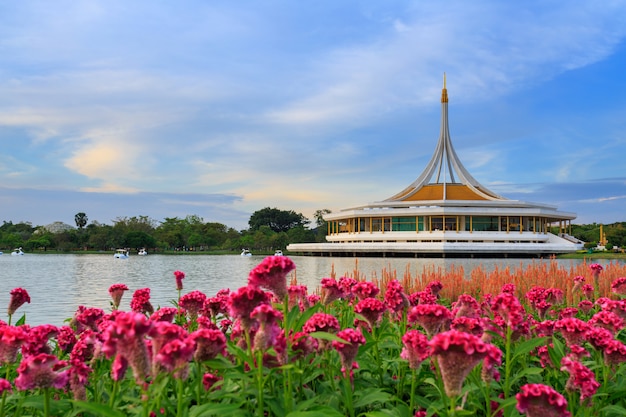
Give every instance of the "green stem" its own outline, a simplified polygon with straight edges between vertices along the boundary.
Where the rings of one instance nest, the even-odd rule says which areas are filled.
[[[183,407],[184,389],[183,382],[182,378],[178,378],[177,381],[177,417],[181,417],[183,412]]]
[[[264,417],[264,395],[263,372],[263,353],[260,349],[257,353],[257,379],[258,401],[258,406],[257,410],[260,417]]]
[[[415,413],[415,400],[414,395],[417,385],[417,369],[412,369],[411,372],[412,376],[411,383],[410,402],[410,406],[409,409],[411,414]]]
[[[50,397],[49,388],[44,388],[44,415],[45,417],[49,417],[50,415]]]
[[[355,413],[353,403],[353,396],[352,385],[350,379],[350,371],[346,369],[345,374],[343,379],[344,391],[344,400],[345,406],[350,417],[354,417]]]
[[[511,344],[512,330],[510,326],[507,326],[506,329],[505,352],[505,378],[503,390],[505,400],[509,398],[510,388],[511,359]]]
[[[116,379],[113,383],[113,386],[111,395],[109,401],[109,405],[112,409],[114,406],[116,397],[119,385],[119,381],[117,380]]]

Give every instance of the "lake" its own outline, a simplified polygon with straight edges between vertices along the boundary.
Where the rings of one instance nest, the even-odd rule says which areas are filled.
[[[128,310],[132,294],[136,289],[149,287],[151,291],[151,301],[154,307],[172,306],[171,301],[178,297],[173,272],[179,269],[186,274],[183,293],[198,289],[210,297],[223,288],[236,289],[247,284],[248,272],[263,260],[263,256],[244,257],[237,255],[163,255],[131,256],[128,260],[114,259],[112,255],[48,254],[27,254],[23,256],[0,255],[0,307],[4,312],[0,319],[7,321],[6,310],[12,288],[21,287],[27,290],[32,302],[23,306],[17,311],[14,321],[25,313],[28,324],[35,325],[47,323],[59,326],[76,311],[78,306],[97,307],[110,311],[109,285],[122,282],[129,287],[122,300],[121,309]],[[400,278],[408,267],[414,276],[420,273],[425,269],[438,268],[463,267],[466,273],[479,266],[489,270],[509,266],[513,268],[543,261],[536,259],[440,259],[315,257],[291,256],[296,265],[295,278],[312,292],[318,287],[321,279],[330,275],[333,268],[338,277],[345,275],[353,276],[353,271],[357,268],[361,275],[367,278],[380,277],[382,269],[395,270]],[[566,269],[583,260],[557,260]],[[597,262],[605,264],[609,260]]]

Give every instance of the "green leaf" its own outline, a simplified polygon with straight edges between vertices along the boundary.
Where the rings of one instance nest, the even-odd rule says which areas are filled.
[[[308,335],[310,336],[317,339],[321,339],[329,341],[337,341],[345,344],[349,344],[350,343],[333,334],[326,332],[313,332]]]
[[[245,411],[242,410],[243,404],[222,404],[208,403],[192,408],[190,411],[189,417],[221,416],[226,416],[230,415],[235,416],[241,415],[241,416],[245,415]]]
[[[535,349],[539,346],[544,345],[548,342],[546,337],[541,337],[539,338],[533,338],[525,341],[517,345],[514,352],[512,360],[514,360],[521,355],[525,355]]]
[[[74,405],[82,410],[92,413],[96,414],[97,416],[112,417],[126,417],[125,414],[104,404],[89,402],[73,401]]]
[[[320,407],[316,410],[302,411],[294,411],[289,413],[286,417],[345,417],[341,413],[334,409],[329,407]]]
[[[600,414],[609,417],[616,416],[620,417],[626,415],[626,409],[618,405],[610,405],[601,409],[602,413]]]
[[[373,404],[377,402],[384,403],[390,400],[393,397],[389,394],[380,389],[375,389],[371,390],[365,392],[359,399],[354,402],[354,407],[364,407]]]

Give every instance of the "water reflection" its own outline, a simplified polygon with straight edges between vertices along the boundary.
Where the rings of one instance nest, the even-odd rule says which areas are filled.
[[[20,308],[16,315],[27,314],[27,323],[34,325],[46,323],[60,325],[75,312],[79,305],[102,308],[109,312],[110,307],[109,286],[116,283],[125,283],[129,288],[122,301],[121,309],[128,309],[132,293],[136,289],[149,287],[151,291],[151,301],[154,306],[171,306],[171,301],[177,297],[173,271],[178,270],[185,272],[184,293],[197,289],[210,296],[223,288],[236,289],[246,284],[249,271],[262,261],[262,256],[243,257],[239,256],[181,255],[176,256],[150,255],[145,257],[133,256],[128,260],[113,259],[113,255],[46,255],[28,254],[22,257],[0,256],[0,308],[8,306],[10,289],[24,287],[31,295],[31,303]],[[300,284],[306,285],[312,291],[319,286],[321,278],[329,276],[333,268],[338,277],[353,274],[356,269],[365,279],[380,278],[383,270],[396,271],[399,278],[408,270],[413,276],[421,274],[425,270],[449,269],[463,267],[467,275],[473,268],[480,266],[488,271],[509,266],[514,268],[542,261],[537,260],[503,259],[419,259],[397,258],[340,258],[291,256],[297,267],[295,276]],[[583,261],[578,260],[558,260],[564,268]],[[6,320],[6,312],[0,318]]]

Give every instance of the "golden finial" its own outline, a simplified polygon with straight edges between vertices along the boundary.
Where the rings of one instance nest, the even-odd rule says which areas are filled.
[[[446,86],[446,75],[444,71],[443,85],[441,101],[442,103],[446,103],[448,102],[448,98]]]

